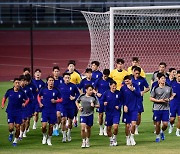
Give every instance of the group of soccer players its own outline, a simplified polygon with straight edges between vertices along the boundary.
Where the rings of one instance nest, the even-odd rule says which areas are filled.
[[[141,115],[144,111],[143,102],[143,96],[150,90],[150,86],[147,82],[145,73],[139,65],[139,61],[138,57],[132,57],[132,66],[129,67],[127,71],[124,68],[125,61],[122,59],[116,59],[116,68],[110,72],[110,69],[104,69],[102,73],[98,68],[100,64],[97,60],[91,63],[91,68],[87,68],[83,74],[83,77],[75,68],[76,64],[74,60],[70,60],[67,66],[67,70],[60,77],[60,70],[58,66],[53,67],[51,75],[47,77],[46,84],[41,78],[41,69],[36,69],[34,73],[34,78],[30,77],[30,68],[24,68],[23,73],[19,78],[15,78],[13,82],[13,88],[9,89],[4,96],[2,102],[2,108],[4,108],[7,97],[9,99],[6,111],[9,127],[9,141],[13,141],[13,146],[17,146],[17,142],[25,137],[29,130],[31,117],[34,117],[33,129],[36,129],[37,121],[38,123],[39,112],[42,112],[41,117],[43,138],[42,139],[42,144],[52,145],[51,140],[52,136],[58,136],[61,128],[62,138],[62,142],[71,142],[71,132],[73,124],[77,128],[77,115],[79,110],[80,116],[79,121],[81,125],[82,148],[90,147],[90,143],[91,127],[93,126],[94,112],[94,108],[97,108],[99,128],[99,135],[104,135],[109,137],[110,142],[110,146],[118,146],[117,142],[118,128],[122,111],[122,120],[125,125],[126,145],[136,145],[134,135],[139,134],[138,129],[141,122]],[[168,74],[166,71],[166,64],[162,61],[159,65],[159,70],[153,73],[151,83],[151,94],[150,99],[153,103],[153,119],[155,127],[156,138],[155,142],[159,142],[165,139],[164,132],[167,128],[169,122],[169,133],[172,133],[175,121],[176,115],[178,115],[178,118],[176,136],[180,136],[180,71],[178,71],[174,68],[170,68]],[[15,135],[14,134],[14,127],[16,128]],[[47,124],[48,126],[48,134],[47,131]]]

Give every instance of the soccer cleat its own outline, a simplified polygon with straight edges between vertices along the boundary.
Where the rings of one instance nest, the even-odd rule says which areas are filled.
[[[110,140],[110,146],[114,146],[114,144],[113,140]]]
[[[42,143],[43,145],[46,144],[47,138],[46,134],[44,137],[43,135]]]
[[[15,147],[17,146],[17,143],[12,143],[12,146]]]
[[[9,135],[8,139],[11,143],[13,139],[13,134],[9,134]]]
[[[86,143],[85,143],[87,148],[91,147],[90,146],[89,140],[88,142],[86,139]]]
[[[179,131],[176,131],[176,136],[179,137],[180,137]]]
[[[66,138],[65,136],[62,140],[63,144],[64,143],[66,142]]]
[[[59,130],[56,130],[56,136],[59,136]]]
[[[86,146],[86,142],[82,142],[81,148],[85,148]]]
[[[170,124],[168,133],[171,134],[173,130],[173,126],[171,125]]]
[[[56,130],[53,130],[53,132],[52,136],[56,136]]]
[[[155,142],[159,143],[160,142],[160,138],[156,138]]]
[[[132,146],[136,145],[136,143],[133,136],[130,136],[130,141]]]
[[[20,137],[19,136],[18,141],[22,141],[22,137]]]
[[[52,146],[51,140],[48,138],[47,140],[47,144],[50,146]]]
[[[126,145],[129,146],[131,145],[131,142],[129,136],[126,138]]]
[[[68,133],[67,131],[67,139],[69,143],[71,140],[71,133]]]
[[[165,136],[163,132],[160,133],[161,139],[161,140],[165,140]]]
[[[113,146],[117,146],[117,140],[115,136],[113,138]]]

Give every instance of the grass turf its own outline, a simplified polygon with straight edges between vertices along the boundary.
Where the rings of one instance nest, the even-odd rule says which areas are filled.
[[[19,142],[17,147],[13,147],[12,144],[8,140],[8,128],[5,109],[0,111],[0,153],[32,153],[79,153],[94,153],[92,154],[99,153],[133,153],[137,154],[142,153],[150,154],[155,153],[179,153],[180,149],[180,136],[179,138],[175,136],[175,128],[172,134],[168,134],[168,131],[165,132],[166,140],[159,143],[155,143],[155,134],[153,134],[154,128],[152,121],[152,102],[149,101],[149,93],[147,93],[144,98],[144,103],[145,111],[142,115],[142,123],[139,128],[139,135],[136,135],[135,138],[137,145],[135,146],[126,146],[124,130],[124,124],[121,122],[119,126],[118,141],[118,147],[109,147],[109,138],[104,136],[98,136],[99,130],[97,119],[98,114],[95,113],[94,125],[92,128],[92,134],[90,139],[91,147],[83,149],[80,147],[81,145],[80,126],[72,129],[72,141],[68,143],[61,143],[62,138],[61,133],[59,137],[53,137],[52,142],[53,146],[52,147],[45,145],[41,145],[42,136],[40,119],[38,122],[38,126],[36,130],[32,130],[32,120],[31,123],[30,132],[26,134],[28,137]],[[12,88],[12,82],[0,82],[0,98],[1,100],[7,89]],[[148,76],[147,79],[150,80],[150,76]],[[7,101],[6,104],[7,106]]]

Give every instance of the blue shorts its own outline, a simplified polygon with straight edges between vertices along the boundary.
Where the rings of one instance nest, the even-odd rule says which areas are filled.
[[[42,107],[41,109],[38,102],[35,106],[35,112],[42,112]]]
[[[27,106],[23,108],[22,113],[22,118],[23,120],[27,120],[29,116],[28,107]]]
[[[124,111],[123,115],[122,122],[128,124],[132,122],[133,121],[137,121],[138,115],[138,111],[132,111],[130,112],[125,113]]]
[[[114,124],[119,124],[120,118],[120,112],[117,114],[106,114],[105,123],[106,126],[112,126]]]
[[[80,123],[84,123],[89,126],[91,126],[89,127],[93,126],[93,122],[94,116],[92,113],[92,115],[86,116],[80,116]]]
[[[56,106],[56,111],[62,112],[63,105],[61,103],[57,103]]]
[[[153,118],[154,116],[154,121],[158,122],[162,121],[167,122],[169,121],[169,110],[154,110],[154,113]]]
[[[19,113],[17,115],[17,113],[15,114],[11,114],[7,113],[7,119],[9,125],[9,123],[22,124],[22,113],[17,112]]]
[[[42,112],[42,115],[41,122],[48,122],[50,124],[55,124],[57,122],[57,118],[56,113],[50,113]]]
[[[179,117],[180,115],[180,105],[174,105],[174,101],[173,103],[170,103],[170,117],[176,117],[176,113]]]
[[[73,119],[74,118],[75,112],[74,108],[70,109],[69,109],[62,107],[61,112],[61,117],[66,117],[70,119]]]
[[[144,112],[143,102],[141,101],[139,101],[138,104],[138,113],[140,113]]]

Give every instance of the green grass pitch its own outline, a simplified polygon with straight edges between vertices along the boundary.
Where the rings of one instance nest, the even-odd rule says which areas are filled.
[[[13,147],[8,140],[8,128],[6,116],[5,109],[1,109],[0,114],[0,153],[18,153],[16,154],[23,153],[52,153],[50,154],[57,153],[93,153],[91,154],[100,153],[132,153],[138,154],[141,153],[151,154],[158,153],[163,153],[167,154],[172,153],[176,153],[176,154],[180,153],[180,136],[179,138],[175,136],[175,128],[172,134],[168,134],[168,131],[165,132],[166,140],[159,143],[155,143],[155,139],[154,128],[152,121],[152,102],[149,101],[149,93],[145,94],[144,103],[145,111],[142,115],[142,122],[139,128],[139,135],[135,135],[135,139],[138,145],[134,146],[126,146],[124,128],[124,124],[121,122],[119,126],[118,141],[118,147],[109,147],[109,138],[104,136],[98,136],[99,130],[97,119],[97,112],[95,115],[94,125],[92,128],[92,134],[90,139],[91,147],[83,149],[82,150],[81,145],[80,126],[72,129],[72,141],[68,143],[61,143],[62,138],[61,133],[59,137],[52,137],[52,142],[53,146],[43,145],[41,143],[42,137],[41,128],[41,124],[39,120],[37,130],[32,130],[32,124],[29,133],[27,133],[28,138],[23,138],[23,140],[19,142],[17,147]],[[12,87],[12,82],[0,82],[0,97],[1,101],[6,90]],[[148,75],[147,79],[150,80],[150,76]],[[7,106],[7,101],[6,104]]]

